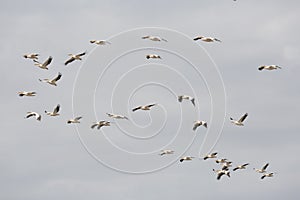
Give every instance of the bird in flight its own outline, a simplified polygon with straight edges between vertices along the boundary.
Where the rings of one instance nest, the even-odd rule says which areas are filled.
[[[76,54],[69,54],[70,58],[63,64],[67,65],[72,62],[76,60],[82,60],[82,58],[80,58],[86,54],[86,52],[82,52],[84,53]]]
[[[267,168],[269,165],[269,163],[265,164],[261,169],[257,169],[253,168],[256,172],[261,173],[265,173]]]
[[[78,117],[77,117],[73,119],[70,119],[66,122],[69,124],[76,123],[80,123],[80,119],[83,117],[80,116]]]
[[[40,63],[40,62],[34,59],[33,61],[36,63],[34,65],[42,69],[44,69],[48,70],[48,66],[51,62],[53,58],[50,56],[49,57],[44,63]]]
[[[62,76],[63,75],[59,72],[57,76],[55,78],[51,79],[42,79],[44,80],[39,79],[39,81],[47,83],[54,86],[57,86],[56,81],[57,83],[58,79],[59,81]]]
[[[239,120],[234,120],[234,119],[230,117],[230,119],[231,123],[232,123],[238,126],[244,126],[244,124],[243,123],[246,118],[247,118],[248,114],[249,113],[245,113]]]
[[[195,41],[200,40],[206,42],[214,42],[215,41],[220,42],[222,41],[216,38],[210,37],[198,36],[193,39]]]
[[[181,162],[186,161],[190,161],[194,158],[196,157],[190,156],[184,156],[186,157],[182,157],[179,161]]]
[[[25,91],[20,91],[22,92],[18,92],[18,94],[20,97],[27,96],[36,96],[36,92],[32,91],[29,92]]]
[[[133,108],[132,111],[134,112],[138,110],[150,110],[151,108],[152,107],[158,104],[147,104],[149,105],[140,106]]]
[[[148,40],[161,42],[162,41],[167,42],[167,40],[163,38],[157,36],[153,36],[147,35],[148,36],[143,36],[142,39],[148,39]]]
[[[110,126],[111,124],[111,122],[102,120],[103,121],[95,122],[93,123],[91,127],[93,130],[96,126],[98,130],[99,129],[104,126]]]
[[[98,45],[102,45],[111,44],[109,41],[103,40],[90,40],[90,43],[94,44],[93,43]]]
[[[245,163],[247,164],[240,165],[234,168],[233,171],[235,171],[239,169],[246,169],[246,166],[250,165],[248,164],[250,163]]]
[[[216,152],[209,154],[203,157],[205,158],[202,159],[206,160],[210,158],[216,158],[218,153]]]
[[[281,69],[281,67],[276,65],[263,65],[259,67],[258,70],[262,71],[263,70],[272,70]]]
[[[57,116],[60,114],[58,113],[60,109],[60,105],[59,104],[54,108],[53,112],[45,111],[46,114],[50,116]]]
[[[150,54],[146,55],[146,58],[149,59],[161,59],[161,57],[159,55],[155,54]]]
[[[117,114],[107,113],[105,114],[109,115],[107,116],[115,119],[124,119],[128,120],[129,119],[125,116]]]
[[[182,95],[178,96],[178,101],[181,102],[184,100],[182,99],[189,100],[190,100],[193,105],[195,106],[195,98],[187,95]]]
[[[27,54],[23,55],[24,58],[29,59],[38,59],[39,54],[35,53],[31,53],[33,54]]]
[[[207,122],[198,120],[194,122],[193,130],[195,131],[198,127],[202,125],[203,126],[206,128],[207,128]]]
[[[35,120],[41,121],[41,115],[36,112],[27,112],[27,116],[26,114],[25,118],[35,117],[37,119]]]
[[[222,170],[217,170],[213,169],[214,172],[217,173],[217,180],[220,180],[223,175],[228,175],[226,176],[230,177],[230,171],[228,170],[220,169]]]
[[[265,173],[265,175],[264,173],[262,177],[261,175],[261,179],[264,179],[266,177],[273,177],[274,173]]]
[[[174,150],[171,150],[167,149],[165,150],[161,150],[160,154],[161,156],[169,154],[173,154],[174,152]]]

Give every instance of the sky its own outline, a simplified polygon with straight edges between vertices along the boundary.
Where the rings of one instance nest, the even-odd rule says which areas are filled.
[[[0,198],[9,200],[62,199],[146,199],[233,199],[299,199],[299,144],[300,140],[298,119],[300,95],[297,88],[300,84],[299,30],[300,1],[243,0],[157,1],[116,1],[1,1],[0,23],[2,28],[0,33],[1,87],[1,104],[0,171]],[[221,168],[212,160],[203,161],[204,154],[217,151],[219,158],[227,158],[232,161],[234,166],[245,163],[251,163],[246,170],[231,172],[231,178],[223,177],[218,181],[212,169]],[[39,60],[44,61],[51,55],[53,59],[48,70],[38,69],[31,60],[22,57],[27,53],[40,53]],[[256,173],[252,168],[259,168],[269,162],[268,172],[276,172],[273,178],[260,179],[261,174]],[[88,52],[81,60],[64,66],[69,53],[79,53]],[[92,122],[109,119],[113,124],[98,131],[91,129]],[[37,81],[41,79],[55,77],[59,71],[63,74],[56,87]],[[208,43],[191,40],[198,35],[216,37],[223,42]],[[242,128],[231,124],[229,118],[240,118],[246,111],[249,115]],[[24,118],[27,111],[35,111],[43,115],[41,122]],[[57,104],[61,104],[60,117],[46,117],[44,110],[51,111]],[[177,96],[183,94],[192,95],[196,100],[195,108],[189,101],[177,102]],[[127,115],[130,120],[113,120],[106,117],[106,112]],[[140,39],[146,35],[155,35],[165,38],[169,42],[156,42]],[[192,132],[193,121],[200,119],[208,122],[208,129],[201,127]],[[259,65],[279,65],[283,69],[271,71],[258,71]],[[157,103],[150,111],[131,111],[135,106]],[[79,115],[84,117],[79,125],[67,125],[66,120]],[[18,91],[37,91],[37,97],[18,97]],[[111,45],[97,46],[88,42],[93,39],[110,41]],[[176,153],[161,157],[158,152],[163,149],[173,149]],[[177,160],[182,156],[195,156],[194,160],[181,163]],[[152,60],[144,58],[148,54],[159,54],[163,59]]]

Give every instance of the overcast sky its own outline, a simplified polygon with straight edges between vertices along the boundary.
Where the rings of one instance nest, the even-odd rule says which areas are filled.
[[[0,11],[1,35],[1,103],[0,172],[0,199],[18,200],[83,199],[116,199],[135,200],[146,199],[238,199],[299,199],[299,184],[300,146],[298,115],[300,111],[300,79],[299,36],[300,2],[295,0],[279,1],[238,0],[162,1],[36,1],[1,1]],[[234,166],[248,162],[250,165],[247,170],[232,172],[231,178],[224,177],[218,182],[212,169],[220,168],[213,160],[203,161],[202,156],[211,151],[218,151],[220,158],[225,157],[233,161]],[[105,112],[113,112],[130,117],[129,121],[119,121],[101,130],[90,130],[91,123],[98,120],[109,120]],[[53,60],[48,70],[38,69],[31,60],[21,57],[27,53],[39,53],[41,62],[52,56]],[[260,179],[261,175],[254,172],[253,168],[260,168],[267,162],[271,163],[268,170],[277,174],[272,178]],[[230,124],[229,117],[238,118],[246,112],[250,113],[243,128]],[[70,53],[79,53],[87,51],[82,61],[76,61],[65,67],[64,63]],[[53,78],[59,71],[64,75],[56,87],[37,81],[44,78]],[[192,38],[198,35],[211,36],[220,39],[221,43],[194,42]],[[169,41],[160,43],[142,40],[141,36],[148,34],[161,36]],[[130,112],[133,107],[149,103],[159,103],[149,112],[142,111]],[[181,94],[188,94],[196,97],[196,108],[188,100],[178,104],[177,97]],[[61,115],[54,118],[45,115],[44,111],[53,109],[57,104],[61,104]],[[27,111],[35,111],[42,114],[42,122],[31,119],[23,119]],[[200,126],[196,133],[191,130],[195,119],[208,121],[208,130]],[[259,65],[279,65],[283,69],[274,71],[257,71]],[[77,126],[65,124],[74,115],[83,115],[82,123]],[[93,39],[107,39],[113,44],[99,47],[88,42]],[[37,91],[37,96],[20,98],[17,91]],[[158,156],[159,151],[166,148],[175,149],[174,155]],[[198,157],[190,162],[179,163],[178,158],[185,155]],[[161,54],[162,60],[148,60],[144,57],[149,53]]]

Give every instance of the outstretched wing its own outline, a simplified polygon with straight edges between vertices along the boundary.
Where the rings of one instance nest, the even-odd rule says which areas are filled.
[[[202,38],[201,36],[198,36],[193,39],[195,41],[196,41]]]
[[[83,117],[81,116],[77,117],[76,116],[75,120],[79,120]]]
[[[72,57],[68,59],[64,64],[67,65],[75,60],[76,59]]]
[[[269,165],[269,164],[268,162],[265,166],[264,165],[262,169],[265,170],[266,170],[266,169]]]
[[[99,124],[96,123],[92,125],[91,128],[93,129]]]
[[[149,108],[155,106],[157,104],[150,104],[146,106],[149,107]]]
[[[58,113],[60,108],[60,107],[59,103],[55,108],[53,112],[54,113]]]
[[[55,82],[59,80],[62,76],[63,75],[59,72],[57,76],[58,77],[56,77],[52,80]]]
[[[248,114],[249,113],[244,114],[239,120],[239,122],[242,122],[247,118]]]
[[[193,98],[192,97],[191,101],[194,106],[195,106],[195,99]]]
[[[183,96],[178,96],[178,101],[181,102],[182,102],[183,98]]]
[[[78,54],[75,56],[80,56],[78,57],[85,55],[87,53],[85,52]]]
[[[48,66],[51,62],[53,58],[50,56],[43,64],[43,66]]]
[[[193,127],[193,131],[195,131],[199,125],[198,123],[195,123]]]
[[[133,112],[137,110],[141,109],[141,106],[137,107],[132,109]]]

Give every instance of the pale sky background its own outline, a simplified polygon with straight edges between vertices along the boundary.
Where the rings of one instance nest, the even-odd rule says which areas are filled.
[[[299,34],[300,4],[297,0],[279,1],[237,0],[161,1],[10,1],[1,1],[0,11],[1,33],[1,102],[0,173],[0,199],[16,200],[85,199],[122,199],[126,200],[175,199],[279,199],[298,199],[300,195],[299,188],[300,142],[298,117],[300,96],[298,87],[300,83]],[[146,33],[141,29],[141,34],[131,40],[113,36],[121,32],[144,27],[158,27],[170,29],[183,33],[191,39],[189,44],[188,39],[176,40],[177,36],[163,31],[154,32],[168,39],[168,43],[159,43],[156,47],[172,50],[179,45],[189,59],[195,61],[201,72],[214,67],[200,46],[208,52],[220,72],[226,90],[226,113],[224,127],[219,141],[213,150],[218,151],[221,157],[227,157],[236,165],[250,162],[247,170],[234,172],[231,178],[223,177],[219,182],[211,169],[219,167],[213,162],[196,159],[191,162],[178,163],[177,158],[182,155],[202,156],[211,145],[202,143],[207,133],[203,126],[194,134],[191,124],[198,117],[210,122],[212,115],[210,108],[222,105],[222,99],[217,99],[213,106],[203,79],[196,76],[190,65],[167,52],[145,49],[126,56],[110,67],[100,86],[95,82],[106,66],[101,63],[114,56],[115,49],[129,50],[133,47],[146,46],[153,47],[156,43],[139,39]],[[130,117],[130,122],[121,121],[100,131],[90,129],[91,122],[106,118],[105,113],[113,110]],[[39,69],[29,60],[22,58],[23,53],[40,53],[40,60],[44,61],[50,54],[54,58],[48,71]],[[87,152],[82,142],[86,143],[88,148],[97,158],[114,167],[124,171],[137,172],[151,170],[172,164],[166,168],[155,172],[138,175],[116,171],[100,163]],[[198,114],[189,102],[178,103],[175,96],[179,93],[192,93],[193,88],[196,93]],[[75,82],[74,114],[84,116],[77,133],[74,125],[66,125],[66,120],[73,116],[72,103],[72,91]],[[276,172],[275,177],[262,180],[252,168],[261,168],[266,162],[270,162],[269,171]],[[154,102],[161,104],[148,114],[144,112],[130,113],[131,107]],[[71,63],[67,68],[63,64],[69,53],[77,53],[88,51],[82,62]],[[192,38],[198,35],[211,36],[221,39],[223,43],[194,43]],[[59,71],[64,75],[56,87],[40,83],[38,78],[53,78]],[[243,127],[235,127],[229,121],[230,116],[237,118],[246,112],[250,113]],[[59,102],[62,115],[54,119],[44,115],[44,110],[52,110]],[[96,48],[88,40],[111,38],[112,45]],[[281,71],[257,71],[258,65],[275,64],[281,66]],[[157,155],[160,149],[170,142],[169,148],[175,149],[175,154],[163,157]],[[117,151],[107,142],[108,138],[121,148],[140,154],[138,159],[130,154]],[[34,119],[23,119],[27,111],[36,111],[42,114],[42,121],[38,122]],[[38,95],[33,98],[19,98],[17,92],[22,90],[37,91]],[[144,58],[145,53],[161,53],[162,61],[149,61]],[[208,85],[212,93],[222,96],[216,81]],[[160,83],[164,85],[151,84],[135,92],[142,85],[142,81]],[[192,87],[183,84],[181,74],[188,79]],[[108,98],[115,86],[114,99]],[[124,135],[122,131],[128,131],[133,137]],[[147,64],[133,71],[129,70],[143,64]],[[130,71],[117,83],[122,74]],[[135,139],[134,137],[145,137],[147,139]],[[195,48],[199,48],[199,58],[197,54]],[[209,137],[214,138],[213,134],[208,133]],[[95,111],[93,106],[95,93]],[[77,72],[79,77],[75,83]],[[84,92],[90,92],[87,97]]]

